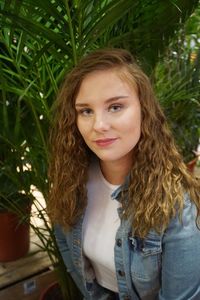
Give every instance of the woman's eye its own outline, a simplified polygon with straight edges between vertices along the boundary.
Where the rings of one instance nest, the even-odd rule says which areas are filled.
[[[113,104],[109,109],[109,111],[113,112],[117,112],[121,110],[122,109],[122,105],[120,104]]]
[[[79,109],[78,114],[85,116],[90,116],[92,114],[92,110],[88,108],[85,108],[80,110]]]

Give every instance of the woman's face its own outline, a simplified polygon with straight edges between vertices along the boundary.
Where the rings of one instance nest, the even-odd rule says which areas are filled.
[[[136,90],[125,81],[121,79],[115,70],[107,70],[103,71],[96,71],[91,73],[86,76],[81,85],[75,103],[77,114],[77,126],[85,142],[88,146],[102,162],[111,161],[119,162],[123,160],[128,161],[132,161],[132,150],[138,142],[141,134],[141,108],[139,99]]]

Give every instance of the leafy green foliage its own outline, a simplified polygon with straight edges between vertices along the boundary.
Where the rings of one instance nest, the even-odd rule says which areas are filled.
[[[62,69],[66,66],[67,70],[71,66],[77,63],[77,60],[85,53],[95,48],[109,46],[125,47],[131,50],[139,58],[147,62],[150,67],[154,66],[158,58],[158,54],[162,53],[170,38],[174,34],[174,30],[178,28],[187,18],[198,4],[198,0],[187,1],[187,0],[169,1],[147,0],[143,1],[121,0],[116,1],[112,0],[93,1],[89,0],[82,1],[42,0],[25,0],[17,1],[13,0],[7,1],[2,0],[1,23],[6,27],[12,26],[16,29],[11,33],[10,38],[11,40],[16,30],[23,32],[23,44],[28,47],[28,41],[33,45],[37,41],[39,45],[38,49],[34,48],[32,59],[35,63],[45,52],[48,56],[52,55],[55,61],[62,61]],[[20,56],[23,50],[23,45],[20,46],[19,52]]]
[[[186,162],[189,162],[194,156],[194,152],[197,148],[200,135],[200,32],[198,29],[200,18],[200,6],[199,6],[183,28],[178,33],[177,31],[176,39],[172,40],[168,49],[164,57],[157,65],[154,75],[155,86],[157,93],[157,95],[165,111],[176,140]]]
[[[199,90],[199,85],[193,86],[193,82],[191,80],[193,71],[190,66],[185,70],[182,64],[178,70],[176,65],[170,64],[170,62],[168,66],[165,61],[165,64],[160,63],[157,67],[156,74],[156,78],[161,78],[156,83],[157,94],[165,111],[167,117],[172,130],[174,133],[175,138],[178,145],[183,154],[183,156],[186,162],[192,159],[193,155],[193,151],[197,148],[198,140],[198,129],[200,125],[200,113]]]

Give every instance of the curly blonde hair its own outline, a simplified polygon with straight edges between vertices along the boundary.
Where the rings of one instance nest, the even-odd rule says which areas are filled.
[[[67,76],[63,84],[57,99],[55,109],[54,124],[51,130],[50,140],[51,150],[51,158],[49,172],[50,187],[48,209],[52,221],[59,223],[66,228],[72,227],[83,213],[87,203],[87,192],[86,187],[88,170],[91,154],[90,150],[85,143],[77,128],[76,119],[75,101],[82,82],[89,73],[99,70],[115,70],[119,76],[137,89],[142,111],[141,136],[138,143],[134,149],[134,162],[131,168],[129,188],[127,192],[122,193],[122,197],[126,197],[127,201],[122,200],[123,216],[131,219],[133,232],[141,237],[145,237],[151,228],[159,232],[163,231],[169,223],[171,218],[178,212],[181,217],[184,204],[184,194],[188,193],[197,208],[197,220],[200,214],[200,191],[199,180],[193,177],[188,171],[175,145],[173,138],[167,125],[166,119],[154,95],[150,81],[128,51],[121,49],[104,49],[94,51],[82,59],[79,63]]]

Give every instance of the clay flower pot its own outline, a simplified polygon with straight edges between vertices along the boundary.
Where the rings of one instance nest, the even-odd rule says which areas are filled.
[[[48,286],[42,293],[39,299],[40,300],[63,300],[63,299],[60,287],[59,286],[58,282],[54,282]]]
[[[30,228],[29,224],[20,222],[19,218],[16,214],[9,212],[0,212],[0,262],[6,262],[15,260],[20,258],[26,255],[29,249],[30,239],[30,233],[29,235]]]
[[[196,157],[195,159],[194,159],[188,163],[187,162],[187,167],[190,172],[193,173],[195,165],[196,165],[197,159]]]

